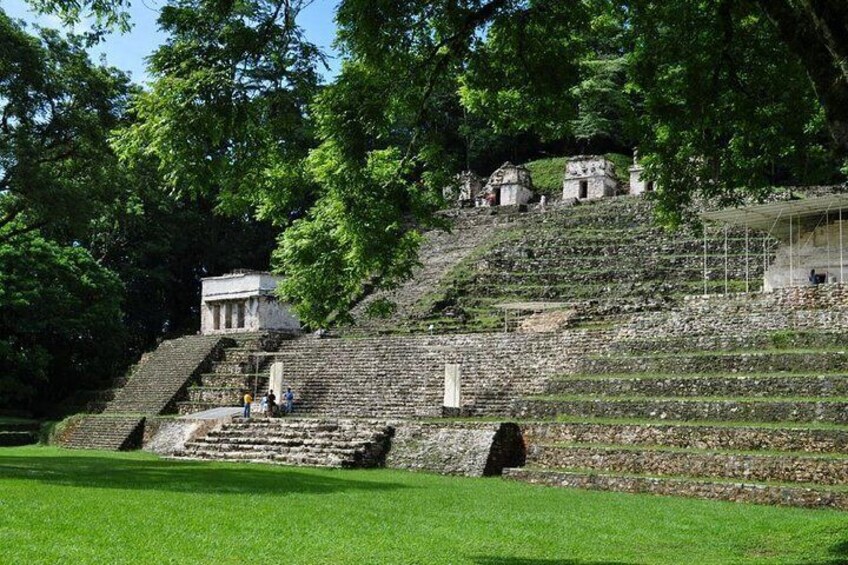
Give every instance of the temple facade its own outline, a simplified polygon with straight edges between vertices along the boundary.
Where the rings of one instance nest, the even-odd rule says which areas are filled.
[[[300,330],[300,324],[288,305],[278,301],[274,293],[280,278],[266,272],[235,272],[221,276],[202,279],[201,320],[201,333],[205,335],[245,332],[270,331],[285,331],[296,332]]]

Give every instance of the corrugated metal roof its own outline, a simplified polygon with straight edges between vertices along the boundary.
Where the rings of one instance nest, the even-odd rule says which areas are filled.
[[[781,235],[788,231],[789,218],[793,219],[819,215],[829,212],[848,211],[848,194],[831,194],[823,196],[802,199],[781,201],[758,205],[707,212],[700,214],[703,220],[709,222],[716,222],[768,232],[774,235]],[[848,213],[844,218],[848,219]]]

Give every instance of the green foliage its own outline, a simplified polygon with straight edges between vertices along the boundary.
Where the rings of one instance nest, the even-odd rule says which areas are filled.
[[[323,58],[317,48],[305,39],[295,20],[303,1],[242,0],[226,3],[212,3],[199,0],[179,0],[163,8],[158,24],[170,38],[150,57],[149,72],[155,77],[150,91],[134,97],[131,109],[135,121],[115,136],[115,146],[123,161],[134,166],[152,159],[166,185],[174,194],[216,198],[219,212],[238,216],[252,211],[256,217],[278,224],[286,224],[289,212],[303,205],[311,186],[305,175],[303,160],[312,142],[311,126],[305,115],[305,107],[318,90],[317,66]]]
[[[743,196],[764,197],[775,183],[812,183],[829,180],[837,168],[829,156],[824,114],[803,66],[784,44],[762,12],[753,3],[683,0],[672,2],[634,2],[633,25],[637,39],[633,57],[633,86],[643,100],[641,153],[649,173],[658,180],[661,218],[668,223],[680,223],[694,197],[702,196],[722,205],[738,203]]]
[[[532,161],[525,164],[532,176],[534,188],[536,192],[552,195],[560,195],[562,191],[563,180],[567,158],[563,157],[549,158]]]
[[[413,563],[489,565],[563,563],[758,563],[837,563],[845,558],[846,518],[843,512],[749,505],[666,497],[547,488],[497,479],[477,479],[385,470],[329,470],[258,465],[167,461],[142,452],[126,453],[70,451],[44,447],[6,448],[0,452],[0,486],[4,499],[4,542],[0,547],[0,561],[7,563],[62,562],[71,554],[75,563],[102,563],[106,554],[111,562],[230,562],[244,555],[278,555],[283,550],[287,562],[315,564],[362,563],[385,564]],[[236,510],[247,504],[259,519],[247,519]],[[91,516],[97,516],[109,528],[90,528]],[[62,500],[62,512],[44,512],[58,501]],[[281,536],[286,540],[286,549],[280,550]]]
[[[114,274],[97,264],[86,250],[80,247],[64,247],[44,238],[35,231],[17,236],[12,243],[0,243],[0,406],[25,406],[36,399],[42,403],[59,398],[75,388],[100,384],[120,367],[124,334],[121,313],[122,286]]]
[[[67,26],[79,25],[84,22],[92,27],[89,36],[89,40],[96,41],[106,32],[117,29],[123,32],[129,31],[131,26],[128,12],[131,2],[127,0],[26,0],[36,11],[42,14],[55,14]]]
[[[366,315],[370,318],[384,319],[390,317],[397,309],[397,305],[388,299],[386,298],[380,298],[369,303],[366,309]]]
[[[115,197],[117,181],[115,162],[108,145],[108,134],[121,118],[129,90],[127,77],[114,69],[91,64],[81,39],[77,37],[63,38],[56,31],[42,30],[37,38],[29,35],[4,14],[0,12],[0,158],[0,242],[7,241],[16,233],[42,227],[45,234],[71,241],[85,234],[88,221]],[[16,230],[7,229],[14,221]]]

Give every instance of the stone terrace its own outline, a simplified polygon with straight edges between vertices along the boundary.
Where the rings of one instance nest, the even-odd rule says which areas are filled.
[[[185,449],[175,454],[178,459],[209,459],[246,462],[260,462],[291,465],[302,465],[326,467],[375,467],[384,463],[393,429],[385,421],[282,418],[278,419],[258,418],[245,419],[237,418],[232,422],[226,423],[219,429],[211,431],[204,437],[187,443]]]
[[[491,209],[455,210],[456,226],[450,234],[431,232],[421,254],[424,265],[421,275],[394,293],[377,293],[356,310],[357,324],[349,330],[354,333],[393,332],[424,332],[432,323],[436,332],[498,331],[503,325],[503,315],[496,305],[511,302],[544,301],[584,304],[583,320],[594,324],[605,318],[619,319],[625,313],[666,308],[680,302],[685,295],[704,292],[703,237],[685,230],[673,234],[651,226],[652,204],[641,197],[622,197],[573,206],[531,207],[531,213],[499,210],[497,214],[508,214],[509,221],[483,213]],[[762,240],[752,240],[746,257],[744,232],[730,231],[727,243],[728,288],[733,291],[745,290],[746,272],[751,291],[760,288],[763,263]],[[723,233],[709,232],[707,243],[707,285],[710,292],[725,291],[725,241]],[[380,300],[396,301],[398,310],[384,318],[368,318],[366,305]]]
[[[846,321],[846,289],[841,284],[782,290],[767,294],[691,299],[675,310],[641,316],[617,332],[616,340],[606,352],[586,355],[560,376],[549,380],[545,392],[517,401],[514,414],[522,420],[528,445],[527,467],[506,470],[509,478],[550,485],[632,492],[643,492],[804,506],[826,506],[848,510],[848,443],[848,335],[841,331]]]
[[[555,334],[471,334],[403,337],[391,336],[348,339],[325,339],[305,338],[283,343],[278,351],[267,356],[269,361],[282,362],[286,383],[296,392],[295,413],[322,416],[387,417],[441,417],[444,391],[445,363],[462,363],[462,414],[469,416],[509,416],[514,399],[520,395],[543,391],[549,378],[568,369],[580,353],[606,347],[601,331],[572,330]]]

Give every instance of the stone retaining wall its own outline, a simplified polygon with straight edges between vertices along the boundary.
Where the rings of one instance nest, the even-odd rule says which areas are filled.
[[[386,461],[386,467],[455,475],[476,476],[500,475],[505,467],[523,466],[525,457],[525,449],[519,426],[508,423],[418,423],[407,421],[394,423],[395,433]]]
[[[647,449],[638,451],[590,446],[573,446],[565,447],[534,445],[528,452],[528,464],[554,469],[564,468],[605,471],[619,473],[658,476],[690,476],[758,481],[814,483],[824,485],[842,485],[848,483],[848,467],[844,458],[787,455],[764,455],[706,452],[687,452]]]
[[[606,341],[585,331],[573,330],[557,334],[478,334],[348,339],[320,339],[306,338],[285,344],[278,352],[267,357],[265,366],[273,362],[282,363],[284,386],[291,386],[295,394],[295,413],[342,416],[375,417],[438,417],[442,415],[446,364],[461,364],[461,413],[468,415],[507,415],[513,400],[520,396],[544,391],[548,378],[574,367],[576,356],[599,351],[606,347]]]
[[[848,431],[836,428],[811,429],[807,428],[780,427],[684,425],[646,424],[620,424],[616,425],[583,423],[542,423],[521,425],[523,434],[530,442],[638,445],[704,449],[792,451],[811,453],[848,453]]]
[[[535,484],[617,492],[644,493],[763,504],[821,508],[826,507],[848,511],[848,493],[841,491],[819,490],[807,488],[774,486],[725,482],[700,481],[672,478],[655,478],[601,475],[522,469],[509,469],[504,472],[505,477]]]
[[[731,421],[754,422],[822,422],[848,425],[848,402],[834,401],[794,401],[790,400],[756,401],[711,399],[697,400],[649,399],[608,400],[523,400],[516,403],[516,415],[520,418],[553,418],[559,415],[566,415],[579,417],[620,418],[641,418],[676,421]]]

